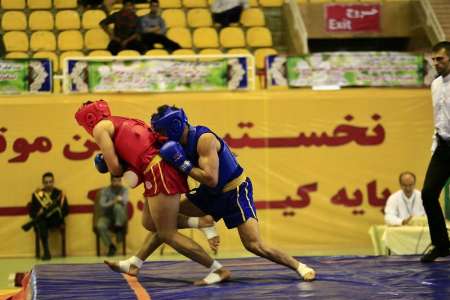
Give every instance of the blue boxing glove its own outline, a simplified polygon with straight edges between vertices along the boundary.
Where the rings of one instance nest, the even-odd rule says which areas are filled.
[[[98,171],[99,172],[103,174],[108,172],[108,167],[105,161],[102,153],[100,153],[96,155],[94,159],[95,165],[95,166]]]
[[[192,163],[187,159],[185,152],[183,148],[180,143],[172,141],[168,141],[162,146],[160,150],[160,154],[163,159],[176,167],[184,173],[189,174],[193,167]]]

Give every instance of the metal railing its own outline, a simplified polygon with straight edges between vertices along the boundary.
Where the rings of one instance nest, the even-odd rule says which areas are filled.
[[[440,41],[444,41],[446,40],[446,36],[439,22],[432,6],[430,3],[430,0],[420,0],[419,2],[426,16],[426,25],[431,27],[433,30],[435,35],[439,42]]]
[[[306,54],[309,53],[308,42],[308,35],[306,27],[299,9],[298,2],[295,0],[286,0],[285,3],[288,7],[288,11],[290,11],[291,12],[293,21],[295,37],[293,38],[298,38],[301,42],[301,50],[302,54]]]

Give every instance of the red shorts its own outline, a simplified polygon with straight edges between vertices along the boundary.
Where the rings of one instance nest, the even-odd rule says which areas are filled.
[[[148,197],[152,197],[157,195],[161,193],[168,195],[182,194],[188,192],[187,176],[174,167],[168,163],[164,161],[158,156],[156,156],[149,165],[146,170],[143,176],[143,181],[145,189],[143,196]]]

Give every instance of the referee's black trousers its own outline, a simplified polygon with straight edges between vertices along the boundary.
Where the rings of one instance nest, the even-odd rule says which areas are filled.
[[[433,154],[426,173],[422,193],[423,204],[425,209],[428,220],[429,228],[432,244],[439,249],[448,249],[450,244],[442,209],[439,202],[439,197],[442,190],[450,176],[450,143],[445,141],[438,137],[438,145]]]

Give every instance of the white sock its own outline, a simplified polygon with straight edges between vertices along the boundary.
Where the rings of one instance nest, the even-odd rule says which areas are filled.
[[[210,269],[210,273],[212,273],[222,268],[223,266],[216,260],[215,259],[212,265],[211,265],[209,269]]]
[[[187,222],[189,228],[198,228],[199,226],[199,217],[188,217]]]

